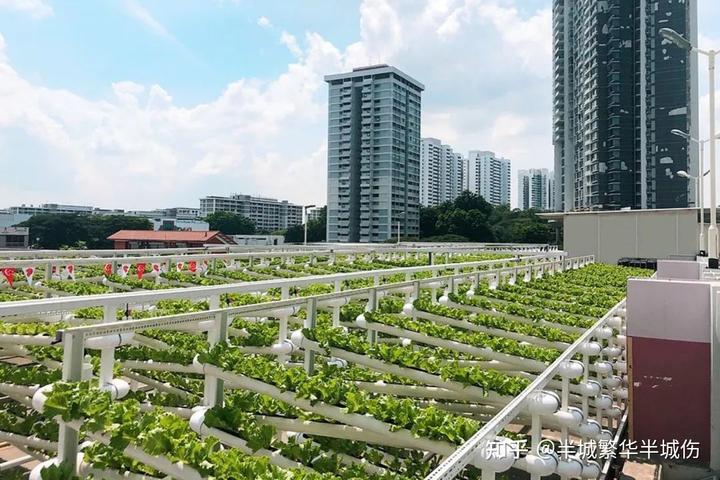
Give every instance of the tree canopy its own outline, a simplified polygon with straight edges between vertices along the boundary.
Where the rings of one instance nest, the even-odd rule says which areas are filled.
[[[524,243],[555,243],[555,229],[546,220],[539,218],[536,210],[512,210],[506,205],[496,207],[485,201],[483,197],[465,190],[455,201],[444,203],[435,207],[422,207],[420,211],[420,240],[432,240],[442,238],[451,238],[455,241],[491,242]]]
[[[321,207],[319,218],[308,221],[308,242],[322,242],[326,240],[327,207]],[[304,240],[304,225],[297,225],[288,228],[284,233],[285,237],[285,242],[290,243],[302,243]]]
[[[38,214],[17,225],[30,228],[30,242],[34,247],[47,249],[76,248],[104,249],[113,247],[113,242],[106,238],[119,230],[152,230],[152,224],[147,218],[119,215],[88,215],[66,214]]]
[[[230,212],[224,211],[219,211],[208,215],[205,220],[209,225],[210,230],[218,230],[223,233],[228,235],[245,234],[253,234],[257,231],[254,222],[245,216]]]

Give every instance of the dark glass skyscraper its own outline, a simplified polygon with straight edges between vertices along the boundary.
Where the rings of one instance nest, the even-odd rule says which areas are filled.
[[[698,126],[696,56],[670,45],[659,33],[660,28],[672,28],[693,42],[697,40],[697,0],[553,0],[554,97],[553,138],[555,153],[555,205],[557,210],[686,207],[694,203],[694,183],[677,176],[677,171],[684,170],[694,175],[698,172],[697,147],[670,133],[672,129],[690,131],[696,139]]]

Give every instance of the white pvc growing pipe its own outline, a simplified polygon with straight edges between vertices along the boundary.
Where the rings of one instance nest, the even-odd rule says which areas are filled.
[[[131,379],[149,386],[155,389],[183,397],[189,397],[189,392],[173,386],[134,372],[128,371],[123,372],[125,376]]]
[[[354,426],[346,425],[333,424],[289,418],[258,415],[255,417],[259,424],[272,426],[279,430],[286,431],[300,432],[306,434],[341,439],[366,442],[373,444],[406,449],[415,447],[402,440],[392,436],[383,435]]]
[[[543,319],[535,320],[524,317],[518,315],[510,314],[482,308],[472,305],[461,304],[450,301],[448,301],[447,306],[464,310],[469,312],[490,315],[502,318],[506,318],[530,325],[541,325],[559,329],[566,332],[580,334],[584,333],[587,329],[551,322]],[[527,307],[530,308],[537,308],[535,307]]]
[[[347,413],[345,409],[320,402],[313,403],[308,400],[296,397],[296,392],[287,390],[283,391],[274,386],[245,376],[228,372],[206,363],[203,367],[205,373],[210,374],[248,390],[267,395],[307,411],[319,414],[334,420],[385,435],[395,437],[416,449],[430,451],[443,455],[450,455],[457,447],[447,442],[438,441],[415,437],[411,432],[405,429],[393,430],[397,428],[369,416]]]
[[[92,337],[85,340],[85,347],[89,349],[98,349],[113,348],[128,344],[134,338],[134,332],[127,332],[125,333],[115,334]]]
[[[29,353],[24,347],[15,345],[7,345],[2,347],[2,351],[6,353],[15,356],[21,356],[26,357],[50,369],[62,369],[62,363],[54,360],[48,359],[39,360]]]
[[[165,457],[155,456],[149,455],[139,448],[130,445],[122,451],[123,454],[140,462],[148,465],[158,470],[179,480],[203,480],[203,478],[197,470],[183,463],[174,463]],[[90,432],[85,433],[91,439],[108,445],[110,441],[110,437]]]
[[[16,445],[20,445],[43,450],[56,451],[58,447],[57,442],[53,442],[30,436],[30,437],[4,431],[0,431],[0,442],[7,442]]]
[[[28,386],[18,385],[6,383],[0,383],[0,392],[7,395],[17,395],[25,397],[32,397],[39,388],[38,386]]]
[[[267,457],[270,463],[282,468],[294,468],[310,472],[316,471],[300,463],[290,459],[282,455],[277,451],[272,451],[265,449],[259,449],[255,451],[248,447],[247,442],[243,439],[227,433],[221,430],[205,425],[205,414],[208,408],[201,408],[195,411],[189,421],[191,429],[196,433],[202,437],[212,436],[218,439],[221,443],[237,449],[248,455],[263,457]]]
[[[413,331],[407,330],[376,322],[372,322],[371,328],[376,331],[399,337],[409,338],[414,341],[425,344],[469,354],[475,356],[483,358],[487,358],[515,365],[525,370],[536,372],[543,372],[547,367],[545,363],[534,360],[513,356],[508,354],[500,353],[485,347],[477,347],[454,341],[437,338]],[[357,322],[357,326],[361,328],[369,328],[369,323]]]
[[[421,371],[392,364],[363,355],[332,347],[328,349],[331,356],[341,358],[349,362],[364,366],[372,369],[381,372],[412,379],[421,383],[464,393],[467,400],[500,399],[498,395],[492,392],[485,392],[482,388],[444,379],[439,376]],[[302,335],[302,331],[295,331],[292,336],[293,342],[302,348],[323,352],[326,350],[317,343],[306,338]]]
[[[410,385],[388,384],[382,381],[374,382],[366,382],[356,381],[354,384],[363,390],[374,393],[385,394],[412,398],[442,400],[449,400],[468,401],[468,397],[460,392],[444,388],[428,386]]]
[[[186,366],[179,364],[163,362],[156,362],[152,360],[144,361],[127,360],[119,363],[123,368],[137,370],[162,371],[178,373],[197,373],[196,368],[191,365]]]
[[[55,340],[54,338],[46,335],[20,335],[2,334],[0,337],[0,345],[31,345],[48,346],[52,345]]]
[[[203,477],[193,468],[181,463],[174,463],[165,457],[153,456],[149,455],[139,448],[129,445],[121,453],[137,461],[148,465],[178,480],[203,480]],[[41,480],[42,476],[41,472],[46,467],[52,464],[59,464],[59,458],[54,458],[36,466],[30,473],[29,480]],[[86,432],[87,437],[94,441],[108,445],[111,437],[90,431]],[[81,428],[83,421],[74,421],[68,423],[72,428],[77,429]],[[80,466],[82,462],[78,462]]]
[[[570,344],[563,342],[550,341],[546,339],[500,329],[478,325],[471,322],[438,315],[420,310],[416,310],[417,317],[439,323],[471,331],[485,333],[500,337],[507,338],[536,345],[547,348],[551,348],[563,351],[568,348]]]

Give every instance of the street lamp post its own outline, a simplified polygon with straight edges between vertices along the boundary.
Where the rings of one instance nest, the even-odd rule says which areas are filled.
[[[708,230],[708,264],[710,268],[718,269],[718,233],[716,221],[716,170],[716,148],[715,101],[715,66],[717,51],[713,50],[705,51],[693,46],[691,42],[672,29],[668,28],[663,28],[659,30],[663,37],[677,46],[685,50],[702,54],[708,56],[709,90],[710,152],[710,224]]]
[[[698,176],[692,178],[696,178],[696,205],[700,210],[700,222],[699,245],[699,252],[706,251],[704,239],[704,195],[703,191],[704,187],[704,146],[707,140],[699,140],[691,136],[690,134],[678,129],[671,130],[671,134],[682,137],[689,142],[694,142],[698,144],[700,149],[698,161]],[[685,178],[691,178],[687,173],[679,170],[678,175]]]
[[[313,207],[314,209],[315,205],[306,205],[302,208],[304,208],[304,246],[307,246],[308,226],[308,209]]]
[[[695,181],[695,206],[700,210],[700,229],[698,243],[698,251],[701,252],[704,250],[704,211],[701,198],[702,192],[702,186],[703,182],[700,176],[693,176],[683,170],[681,170],[676,172],[678,176],[686,179]]]

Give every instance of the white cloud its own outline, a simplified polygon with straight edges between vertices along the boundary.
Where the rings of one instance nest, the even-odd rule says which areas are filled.
[[[170,40],[175,40],[174,36],[167,30],[165,26],[161,23],[144,7],[135,0],[124,0],[124,4],[127,11],[132,16],[155,34],[163,38]]]
[[[262,16],[260,17],[259,17],[257,21],[257,25],[263,28],[267,28],[272,27],[272,24],[268,17]]]
[[[36,18],[42,18],[53,15],[53,11],[52,7],[42,0],[0,0],[0,8],[3,8],[27,13]]]
[[[527,130],[529,120],[523,116],[511,113],[502,113],[495,118],[491,136],[495,139],[513,138],[518,139]]]
[[[285,45],[292,54],[296,57],[300,57],[302,54],[302,50],[299,45],[296,38],[292,35],[284,31],[283,31],[280,39],[281,43]]]
[[[5,52],[6,48],[6,43],[4,38],[2,34],[0,34],[0,62],[3,62],[7,60],[7,57]]]
[[[326,200],[327,87],[322,76],[365,64],[385,62],[395,65],[424,83],[422,136],[436,136],[464,153],[471,149],[488,149],[513,160],[514,169],[551,165],[549,15],[546,9],[527,16],[508,6],[506,0],[363,0],[360,9],[360,39],[341,49],[318,33],[309,31],[299,38],[283,31],[279,39],[295,57],[280,76],[265,80],[242,78],[229,84],[215,99],[198,105],[179,106],[161,85],[143,85],[131,80],[112,83],[112,95],[103,100],[90,100],[71,92],[41,87],[22,77],[5,58],[0,40],[0,171],[9,172],[14,189],[13,203],[48,201],[77,202],[120,208],[144,208],[197,204],[198,197],[211,194],[248,193],[322,205]],[[172,35],[134,0],[126,0],[129,11],[159,36]],[[16,145],[26,136],[32,148]]]

